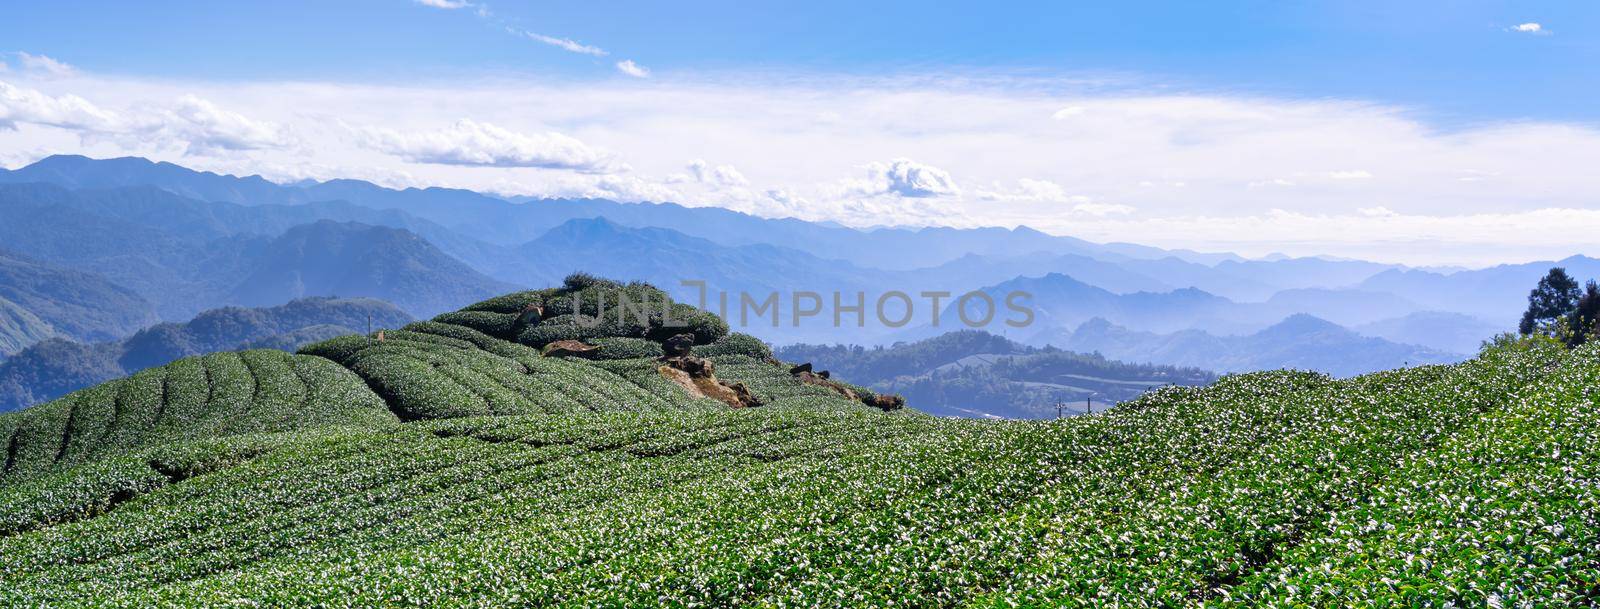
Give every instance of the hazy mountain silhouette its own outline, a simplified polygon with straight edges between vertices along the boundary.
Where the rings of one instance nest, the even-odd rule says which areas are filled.
[[[1206,367],[1221,372],[1236,372],[1275,368],[1300,368],[1347,376],[1408,365],[1459,361],[1466,356],[1365,336],[1311,315],[1298,314],[1253,334],[1241,336],[1217,336],[1197,329],[1165,334],[1132,330],[1098,318],[1082,324],[1076,330],[1039,338],[1064,349],[1099,353],[1109,358],[1133,362],[1146,362],[1182,366]]]

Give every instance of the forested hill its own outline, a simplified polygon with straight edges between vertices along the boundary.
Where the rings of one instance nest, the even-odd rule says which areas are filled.
[[[0,413],[57,398],[69,392],[188,356],[246,348],[274,348],[291,351],[306,343],[361,331],[367,327],[397,327],[413,320],[410,315],[391,304],[376,299],[313,297],[265,308],[226,307],[206,311],[183,323],[162,323],[141,330],[124,339],[87,344],[61,339],[46,340],[28,347],[0,364]]]
[[[187,358],[0,418],[5,457],[0,480],[0,606],[827,606],[1243,607],[1248,606],[1591,606],[1600,600],[1600,435],[1600,345],[1568,351],[1549,341],[1506,342],[1460,364],[1411,368],[1340,380],[1304,371],[1230,375],[1205,388],[1169,387],[1092,415],[1047,422],[944,419],[897,407],[896,401],[771,359],[763,344],[728,330],[715,316],[676,304],[661,315],[617,316],[598,299],[661,297],[651,288],[576,277],[563,288],[510,294],[398,330],[326,340],[299,352],[249,351]]]
[[[1076,353],[1053,348],[1035,348],[981,331],[962,330],[915,342],[883,347],[848,345],[789,345],[775,351],[780,359],[807,362],[880,391],[903,394],[909,401],[929,413],[958,416],[998,416],[1010,418],[1044,418],[1089,411],[1096,401],[1103,406],[1134,398],[1155,387],[1170,385],[1199,386],[1215,381],[1215,375],[1202,369],[1113,361],[1094,353]]]

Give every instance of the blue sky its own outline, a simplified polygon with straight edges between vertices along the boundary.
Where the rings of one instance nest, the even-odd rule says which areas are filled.
[[[662,72],[754,69],[862,73],[1007,69],[1085,75],[1114,74],[1171,87],[1313,97],[1353,97],[1412,106],[1443,121],[1518,118],[1600,121],[1600,7],[1596,2],[970,2],[966,3],[813,1],[800,3],[716,2],[484,2],[490,17],[389,0],[344,0],[336,2],[287,1],[267,3],[159,2],[58,2],[33,4],[0,23],[0,40],[17,49],[52,49],[54,57],[91,70],[165,76],[221,78],[380,78],[400,73],[429,77],[458,72],[524,71],[582,79],[610,77],[612,61],[533,44],[501,31],[503,24],[594,46]],[[1541,23],[1542,34],[1514,35],[1506,29],[1524,23]]]
[[[451,186],[514,195],[676,202],[860,226],[1027,226],[1083,238],[1245,253],[1327,254],[1422,264],[1489,264],[1587,253],[1600,229],[1600,29],[1600,2],[995,2],[956,4],[896,2],[474,2],[470,0],[362,0],[331,2],[55,2],[8,6],[0,23],[0,166],[15,167],[53,153],[150,157],[202,169],[288,180],[354,177],[392,186]]]

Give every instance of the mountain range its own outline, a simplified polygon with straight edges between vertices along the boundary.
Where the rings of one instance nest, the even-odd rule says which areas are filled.
[[[55,155],[19,169],[0,171],[0,244],[34,263],[87,275],[145,301],[159,319],[178,321],[215,306],[272,306],[303,295],[369,296],[392,302],[420,318],[517,286],[544,286],[577,269],[652,283],[691,303],[699,290],[681,285],[684,280],[705,281],[713,311],[722,292],[731,298],[724,312],[734,326],[776,344],[847,341],[870,345],[928,338],[958,327],[929,328],[924,317],[904,328],[870,322],[837,329],[825,313],[795,328],[787,323],[789,297],[797,291],[840,292],[847,303],[859,291],[869,302],[886,292],[982,290],[995,295],[1023,287],[1035,295],[1036,321],[1031,328],[987,327],[1030,344],[1067,335],[1095,317],[1140,332],[1164,335],[1195,330],[1217,337],[1246,337],[1305,313],[1379,342],[1338,342],[1339,348],[1372,353],[1379,362],[1403,344],[1460,356],[1497,331],[1511,328],[1529,288],[1549,266],[1565,265],[1580,279],[1600,275],[1600,260],[1583,257],[1472,270],[1407,268],[1399,265],[1320,257],[1246,259],[1236,255],[1087,241],[1027,228],[883,228],[864,230],[787,218],[763,218],[722,209],[674,204],[508,197],[448,188],[391,189],[355,179],[288,183],[198,171],[138,158],[100,159]],[[62,331],[49,319],[94,321],[88,312],[62,316],[46,301],[29,307],[0,292],[0,344],[16,348]],[[764,315],[742,320],[739,295],[748,293],[757,301],[775,292],[783,308],[777,328]],[[131,303],[119,309],[138,321],[112,322],[97,339],[119,337],[152,321],[148,310]],[[1334,336],[1293,325],[1311,341],[1332,341]]]
[[[1196,367],[1227,373],[1260,370],[1269,366],[1320,371],[1339,376],[1349,376],[1411,365],[1451,363],[1465,359],[1462,355],[1360,335],[1339,325],[1305,314],[1296,314],[1260,331],[1240,336],[1220,336],[1193,329],[1164,334],[1129,329],[1101,318],[1091,319],[1070,332],[1053,333],[1034,339],[1065,349],[1099,354],[1112,359],[1177,366]]]

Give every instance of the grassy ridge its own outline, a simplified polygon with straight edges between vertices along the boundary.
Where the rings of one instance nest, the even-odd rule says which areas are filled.
[[[0,418],[0,433],[29,439],[17,474],[0,481],[0,606],[214,606],[248,601],[268,606],[689,606],[1477,606],[1584,606],[1600,601],[1600,453],[1595,453],[1600,350],[1496,349],[1463,364],[1405,369],[1343,380],[1290,370],[1227,376],[1208,388],[1165,388],[1100,415],[1048,422],[952,420],[872,409],[791,377],[757,340],[712,332],[698,339],[722,379],[742,382],[768,405],[735,411],[714,400],[691,400],[646,357],[588,360],[543,357],[522,339],[541,324],[522,313],[561,292],[516,293],[468,309],[515,319],[449,315],[383,335],[329,340],[296,357],[258,353],[184,361],[78,394],[28,417]],[[648,323],[623,338],[653,343]]]

